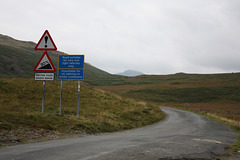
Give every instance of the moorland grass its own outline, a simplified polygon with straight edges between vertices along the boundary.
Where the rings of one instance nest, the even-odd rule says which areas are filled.
[[[240,134],[240,73],[218,74],[189,74],[180,73],[172,75],[157,75],[147,76],[147,75],[129,78],[124,81],[129,82],[124,85],[112,86],[102,86],[98,88],[100,88],[120,95],[124,97],[128,97],[132,98],[136,100],[141,100],[156,104],[162,106],[188,110],[200,113],[217,120],[235,129]],[[231,146],[235,151],[240,150],[240,139],[239,137],[237,143]]]
[[[159,108],[158,106],[150,104],[137,102],[133,100],[120,97],[108,92],[81,83],[80,114],[79,118],[76,117],[77,111],[77,99],[78,95],[77,88],[77,81],[63,81],[63,89],[62,114],[59,116],[60,94],[60,81],[46,81],[45,100],[45,113],[41,113],[43,86],[42,81],[34,81],[33,79],[25,78],[0,78],[0,132],[3,131],[15,132],[21,130],[37,130],[54,131],[62,133],[69,133],[79,131],[86,133],[91,133],[110,132],[140,127],[157,122],[163,119],[165,115]],[[19,139],[24,142],[24,138],[19,135]]]

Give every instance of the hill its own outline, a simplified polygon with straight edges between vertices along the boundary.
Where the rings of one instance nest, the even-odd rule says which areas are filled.
[[[98,88],[109,91],[120,95],[120,96],[148,102],[153,103],[160,106],[166,106],[181,109],[185,109],[200,113],[204,115],[209,116],[214,119],[219,119],[230,126],[236,129],[240,130],[240,73],[212,74],[194,74],[176,73],[178,74],[166,75],[146,75],[128,78],[124,80],[125,86],[124,84],[112,86],[102,86]],[[239,147],[240,149],[240,142]]]
[[[36,44],[34,42],[20,41],[4,35],[0,35],[0,122],[0,146],[5,145],[45,140],[77,135],[81,135],[85,133],[89,133],[110,132],[139,127],[154,123],[164,118],[164,114],[159,107],[151,104],[141,103],[128,99],[120,97],[84,84],[81,85],[80,117],[76,118],[77,93],[76,90],[77,83],[73,81],[68,81],[64,82],[63,97],[63,114],[59,116],[59,108],[60,86],[58,81],[46,82],[45,105],[45,113],[41,114],[42,94],[42,82],[34,80],[33,76],[34,74],[33,69],[40,58],[43,52],[35,51],[34,48]],[[85,62],[85,77],[84,81],[92,85],[100,85],[112,83],[112,79],[116,79],[123,76],[112,75]],[[55,66],[58,66],[58,54],[66,54],[58,51],[50,51],[49,55]]]
[[[221,103],[223,102],[240,103],[240,99],[237,97],[240,97],[240,73],[218,74],[191,74],[177,73],[179,74],[165,75],[146,75],[128,78],[124,80],[125,85],[107,86],[99,87],[118,94],[120,94],[123,96],[130,97],[135,99],[142,100],[159,103],[204,103]]]
[[[126,71],[119,73],[115,74],[118,75],[127,76],[132,77],[137,76],[145,74],[143,73],[138,71],[132,70],[126,70]]]
[[[33,69],[37,63],[43,53],[43,52],[34,50],[36,43],[29,41],[23,41],[17,40],[8,36],[2,35],[0,33],[0,77],[34,77],[34,74]],[[85,77],[84,81],[91,84],[92,85],[99,85],[106,79],[117,77],[117,76],[111,74],[104,71],[93,66],[88,63],[85,63],[85,73],[84,77]],[[49,55],[56,69],[58,65],[58,55],[61,54],[67,54],[62,52],[56,51],[48,51]]]
[[[180,73],[169,75],[142,75],[134,77],[119,76],[110,74],[87,63],[85,65],[85,77],[84,82],[97,86],[101,89],[109,91],[105,93],[98,90],[91,92],[87,85],[85,89],[89,91],[82,105],[88,109],[90,118],[83,117],[82,121],[87,124],[83,124],[77,120],[71,124],[65,121],[73,116],[65,117],[64,123],[78,129],[82,128],[89,131],[107,130],[112,127],[108,122],[120,119],[115,119],[119,110],[116,110],[111,113],[106,113],[102,111],[107,109],[108,103],[112,106],[117,106],[121,110],[125,111],[121,106],[133,104],[124,99],[129,98],[136,100],[145,101],[158,106],[166,106],[195,111],[200,112],[205,115],[220,119],[239,130],[240,130],[240,73],[212,74],[190,74]],[[45,119],[39,115],[32,115],[40,106],[42,88],[42,84],[33,80],[33,69],[40,57],[42,53],[34,51],[35,43],[24,41],[19,41],[7,36],[0,35],[0,111],[0,128],[6,129],[14,127],[14,123],[20,122],[25,125],[27,119],[34,119],[34,123],[38,121],[38,116],[41,120]],[[54,91],[49,95],[52,98],[47,103],[50,113],[57,113],[56,106],[59,97],[58,92]],[[73,90],[74,82],[66,82],[70,84],[67,88],[66,95],[68,99],[65,103],[70,105],[72,101],[72,95],[77,94]],[[100,121],[104,123],[101,129],[96,128],[94,117],[98,116],[90,113],[102,113]],[[63,52],[49,52],[52,61],[57,67],[58,55]],[[49,127],[50,130],[56,131],[56,124],[47,124],[50,120],[45,123],[44,128]],[[130,109],[123,118],[137,114],[143,114]],[[38,97],[35,97],[36,92],[36,88],[24,88],[29,84],[34,84],[38,89]],[[52,118],[58,121],[62,121],[62,119],[55,115],[49,114],[46,119]],[[152,110],[145,106],[141,112],[148,113],[152,116]],[[71,107],[65,110],[66,115],[74,113]],[[16,113],[18,119],[14,119],[14,122],[6,122],[11,120],[11,116]],[[125,97],[122,99],[115,95],[108,96],[109,92]],[[59,89],[59,85],[56,85],[57,81],[49,84]],[[17,113],[26,113],[23,117]],[[29,112],[20,107],[27,107]],[[31,77],[27,79],[19,78],[20,77]],[[120,101],[118,106],[115,103],[116,101]],[[118,124],[114,127],[122,126],[122,124]],[[24,121],[19,121],[22,117]],[[96,95],[97,99],[93,100]],[[11,79],[3,77],[11,77]],[[100,106],[101,108],[93,108]],[[156,113],[160,113],[158,109]],[[34,124],[37,126],[41,124]]]

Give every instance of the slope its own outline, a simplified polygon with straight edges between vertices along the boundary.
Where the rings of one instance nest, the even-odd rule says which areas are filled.
[[[41,114],[42,96],[42,85],[41,81],[35,81],[31,78],[0,78],[0,146],[4,145],[44,140],[76,135],[79,136],[85,133],[109,132],[139,127],[156,122],[163,119],[164,115],[158,106],[138,102],[117,96],[107,92],[82,84],[81,89],[80,114],[79,118],[76,118],[78,97],[77,88],[77,82],[71,81],[64,82],[62,109],[63,114],[59,116],[59,108],[60,86],[58,81],[46,82],[45,105],[45,113]]]
[[[34,48],[37,45],[33,42],[27,41],[22,41],[14,39],[8,36],[2,35],[0,33],[0,77],[33,77],[34,74],[33,69],[37,63],[43,53],[43,52],[39,51],[35,51]],[[99,69],[93,66],[88,63],[85,63],[85,79],[84,81],[91,84],[92,85],[99,85],[104,82],[105,78],[107,81],[107,79],[117,77]],[[49,55],[56,69],[58,65],[58,55],[61,54],[65,54],[65,53],[57,51],[48,51]]]

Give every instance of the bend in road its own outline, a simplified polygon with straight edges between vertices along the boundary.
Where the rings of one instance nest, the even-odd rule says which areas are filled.
[[[30,144],[26,144],[8,147],[4,147],[0,148],[0,160],[9,159],[25,159],[23,160],[32,159],[38,160],[42,159],[49,160],[57,159],[59,160],[64,159],[73,160],[77,159],[82,160],[127,160],[133,160],[137,159],[141,160],[156,159],[156,160],[163,159],[194,159],[198,158],[207,159],[212,159],[214,156],[224,154],[225,152],[224,148],[228,145],[234,143],[237,134],[227,126],[223,125],[196,114],[190,112],[167,108],[161,108],[167,115],[166,119],[156,124],[142,128],[126,131],[114,133],[97,135],[93,135],[76,138],[50,141]]]

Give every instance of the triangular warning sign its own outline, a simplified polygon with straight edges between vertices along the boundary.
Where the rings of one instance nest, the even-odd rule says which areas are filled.
[[[49,30],[46,30],[37,44],[35,48],[35,50],[57,50],[57,48],[54,42],[53,41],[53,40],[48,31]]]
[[[34,72],[56,72],[56,70],[48,54],[46,53],[48,52],[44,52],[44,53],[38,62],[34,69]]]

